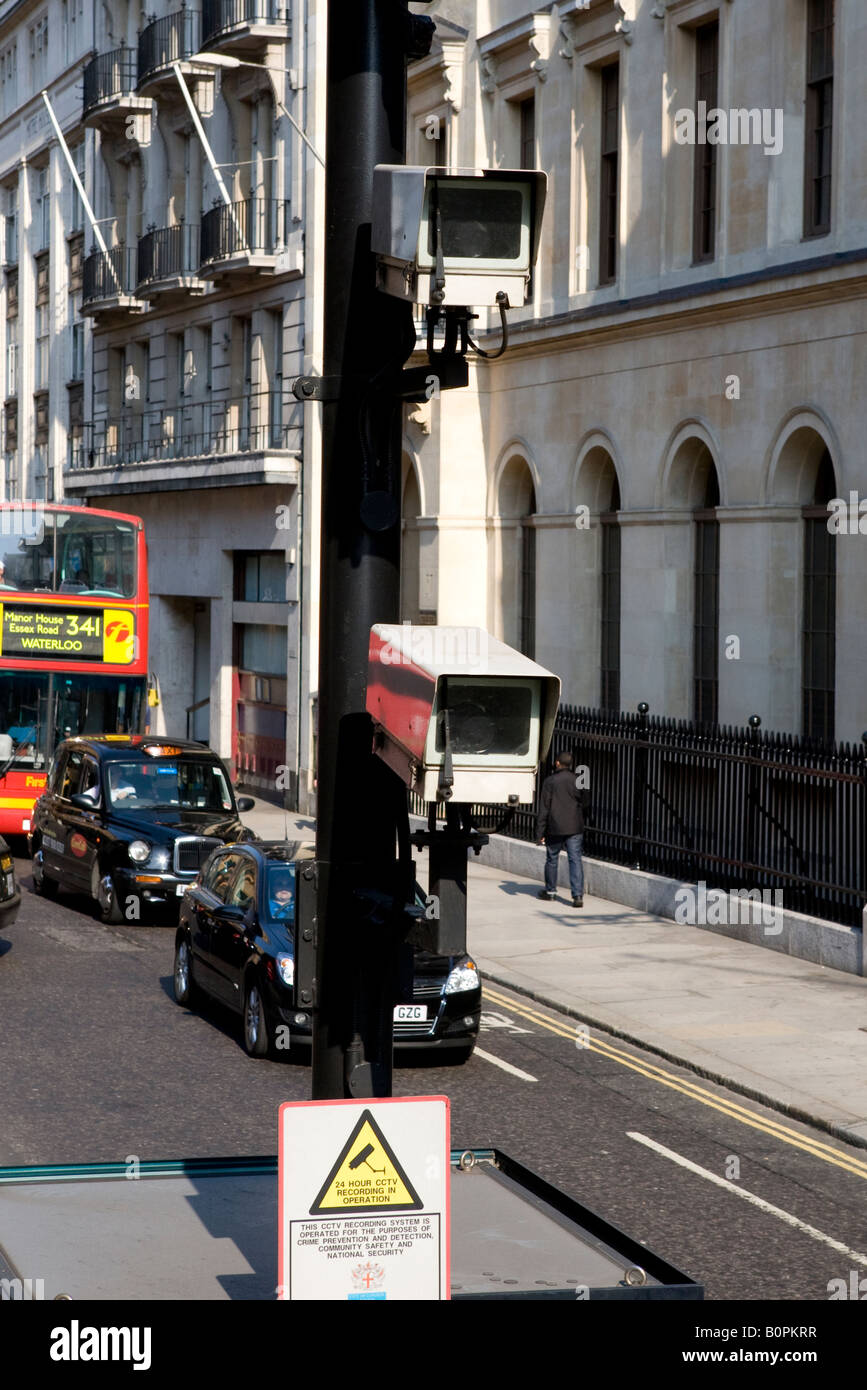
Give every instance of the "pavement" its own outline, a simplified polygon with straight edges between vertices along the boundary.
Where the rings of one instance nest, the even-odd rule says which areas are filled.
[[[570,896],[562,890],[553,904],[536,898],[541,883],[474,862],[471,855],[468,882],[468,945],[486,980],[517,991],[591,1026],[640,1046],[793,1117],[818,1126],[854,1144],[867,1148],[867,979],[647,914],[608,900],[585,896],[583,909],[572,909]],[[263,838],[315,838],[315,822],[261,802],[242,819]],[[424,854],[416,854],[421,884],[428,879]]]

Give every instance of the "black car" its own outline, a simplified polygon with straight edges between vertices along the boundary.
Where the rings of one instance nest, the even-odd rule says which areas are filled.
[[[13,856],[5,839],[0,835],[0,928],[11,926],[17,918],[21,899],[15,876]]]
[[[201,991],[242,1014],[244,1045],[250,1056],[264,1056],[272,1050],[286,1054],[296,1045],[310,1048],[311,1014],[295,998],[294,906],[296,864],[315,858],[315,846],[303,842],[262,842],[232,845],[213,852],[194,886],[182,901],[176,937],[174,988],[177,1003],[192,1007]],[[414,956],[414,973],[408,972],[406,999],[395,1006],[394,1039],[397,1048],[432,1048],[450,1062],[464,1062],[471,1056],[478,1034],[481,1006],[481,984],[476,964],[467,956],[436,956],[418,949]],[[418,905],[424,905],[424,892],[416,885]]]
[[[255,801],[244,796],[236,802],[228,771],[216,754],[201,744],[145,735],[103,735],[71,738],[56,749],[45,792],[36,804],[28,839],[33,861],[34,891],[52,897],[59,887],[91,894],[104,922],[140,921],[169,913],[176,920],[177,904],[217,845],[257,838],[239,819],[239,812],[251,809]]]

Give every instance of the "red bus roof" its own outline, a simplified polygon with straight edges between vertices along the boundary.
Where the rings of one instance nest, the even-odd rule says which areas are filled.
[[[121,513],[96,507],[69,505],[62,503],[48,503],[26,499],[22,501],[10,500],[0,502],[0,510],[12,509],[19,510],[24,506],[38,508],[45,512],[79,514],[106,517],[132,523],[141,529],[144,524],[142,518],[131,514]]]

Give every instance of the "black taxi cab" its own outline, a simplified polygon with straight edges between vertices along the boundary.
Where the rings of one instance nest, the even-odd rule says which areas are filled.
[[[179,901],[213,850],[219,845],[256,839],[256,834],[241,823],[239,813],[253,808],[253,798],[235,798],[228,770],[216,754],[201,744],[147,735],[104,735],[69,738],[56,748],[45,791],[35,806],[28,841],[32,857],[33,887],[38,894],[53,896],[59,888],[91,895],[104,922],[138,922],[168,914],[176,920]]]
[[[11,926],[17,918],[21,900],[20,890],[17,884],[12,853],[5,839],[0,835],[0,928]]]

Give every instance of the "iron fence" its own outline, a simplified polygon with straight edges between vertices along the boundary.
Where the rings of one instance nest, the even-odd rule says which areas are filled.
[[[202,43],[205,48],[216,37],[239,26],[254,24],[288,24],[288,6],[278,0],[204,0],[202,11]]]
[[[517,809],[502,833],[533,841],[542,781],[551,772],[558,752],[571,751],[575,769],[586,768],[590,805],[583,849],[592,857],[715,888],[781,890],[783,908],[854,926],[860,925],[867,892],[867,745],[832,744],[752,727],[705,726],[638,713],[622,714],[565,706],[559,711],[549,756],[539,776],[534,806]],[[506,806],[480,805],[473,808],[475,822],[485,830],[506,817]],[[411,797],[413,812],[426,814],[420,799]]]
[[[167,407],[124,410],[115,418],[88,422],[85,426],[85,440],[68,461],[71,468],[121,467],[146,462],[293,449],[298,441],[297,401],[285,399],[281,393],[270,391],[228,399],[208,398]]]
[[[96,249],[84,259],[82,301],[84,305],[94,302],[124,297],[135,297],[137,251],[124,245],[109,247],[106,254]]]
[[[201,12],[189,9],[183,9],[156,20],[143,29],[139,37],[137,64],[137,86],[141,86],[152,74],[176,61],[182,61],[197,53],[200,47]]]
[[[241,202],[218,205],[202,216],[201,231],[201,265],[205,265],[240,254],[274,254],[287,244],[289,217],[289,201],[251,197]]]
[[[137,281],[140,286],[174,277],[195,275],[199,265],[199,226],[192,224],[179,224],[174,226],[152,229],[138,240]]]
[[[137,60],[135,52],[127,47],[93,57],[83,70],[83,110],[85,115],[92,109],[104,102],[133,93],[137,82]]]

